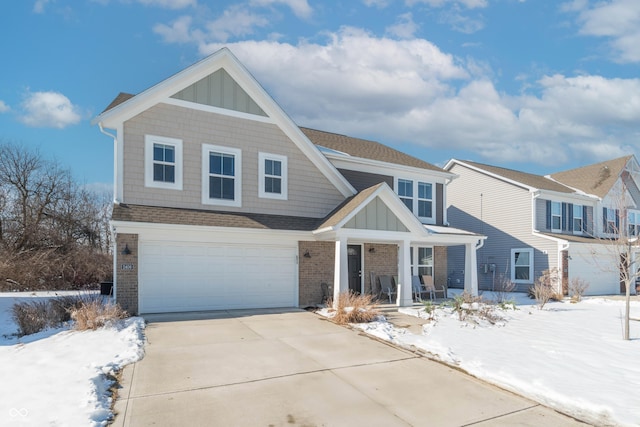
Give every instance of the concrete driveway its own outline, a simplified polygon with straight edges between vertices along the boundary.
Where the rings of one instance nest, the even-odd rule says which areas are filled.
[[[140,361],[125,368],[119,397],[116,403],[115,426],[456,426],[571,426],[583,424],[533,402],[489,385],[448,367],[334,324],[312,313],[299,310],[253,310],[148,316],[146,356]]]

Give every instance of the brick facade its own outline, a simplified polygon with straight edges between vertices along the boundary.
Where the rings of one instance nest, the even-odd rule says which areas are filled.
[[[363,255],[364,261],[363,270],[365,288],[365,292],[371,292],[372,287],[371,280],[371,272],[376,276],[387,275],[394,276],[398,275],[398,246],[395,244],[375,244],[367,243],[363,245]]]
[[[321,283],[325,282],[332,288],[334,279],[335,257],[335,242],[299,241],[299,306],[302,307],[314,306],[321,303],[323,296],[321,287]]]
[[[116,238],[115,247],[116,264],[115,265],[116,270],[114,275],[116,278],[116,302],[125,310],[132,315],[138,314],[138,234],[127,234],[119,233]],[[130,254],[121,254],[125,246],[129,248]]]

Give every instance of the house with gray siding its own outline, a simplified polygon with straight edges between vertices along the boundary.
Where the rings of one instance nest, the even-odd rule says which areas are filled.
[[[451,159],[444,169],[458,176],[448,187],[447,217],[451,225],[489,236],[478,254],[478,289],[495,290],[505,279],[515,284],[516,290],[524,291],[531,287],[545,270],[556,269],[560,273],[559,292],[567,293],[571,278],[580,278],[589,284],[587,295],[620,293],[620,277],[617,258],[612,252],[610,242],[618,236],[617,231],[630,229],[634,237],[640,231],[635,225],[640,222],[638,180],[638,165],[633,155],[558,173],[544,176],[468,161]],[[464,273],[458,270],[450,270],[449,281],[452,287],[460,284]],[[453,265],[461,255],[454,247],[449,252],[449,260]],[[626,208],[619,208],[621,197]]]
[[[377,142],[301,127],[296,125],[230,51],[225,48],[136,95],[120,93],[93,122],[114,143],[114,204],[111,224],[114,235],[114,299],[131,313],[173,312],[222,309],[311,306],[324,301],[322,282],[328,284],[335,298],[343,291],[373,292],[377,275],[397,276],[398,287],[395,304],[412,305],[411,277],[418,274],[432,275],[436,282],[446,282],[449,268],[466,272],[461,285],[471,293],[477,293],[476,251],[485,239],[483,235],[447,226],[447,187],[455,174]],[[462,254],[453,265],[448,261],[448,246],[460,246]]]

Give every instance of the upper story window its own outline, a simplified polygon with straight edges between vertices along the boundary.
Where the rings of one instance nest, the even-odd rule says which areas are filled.
[[[259,157],[259,197],[286,200],[287,198],[287,157],[283,156],[265,153],[260,152]]]
[[[603,210],[603,229],[605,233],[613,234],[616,233],[619,228],[618,210],[610,208],[605,207]]]
[[[145,187],[151,187],[182,190],[182,140],[159,136],[145,135]]]
[[[410,180],[398,179],[397,192],[400,198],[405,205],[413,212],[413,181]]]
[[[630,211],[628,213],[628,221],[629,237],[637,236],[640,235],[640,212]]]
[[[218,205],[240,207],[241,203],[241,150],[232,148],[203,144],[202,153],[202,203]]]
[[[584,213],[583,206],[579,205],[573,205],[573,232],[577,234],[581,234],[584,230],[584,217],[583,219]]]
[[[434,207],[433,184],[425,182],[403,179],[397,179],[397,193],[402,202],[418,217],[422,220],[433,220],[435,216],[434,213]]]
[[[552,231],[561,231],[562,227],[562,203],[558,202],[551,202],[551,227]]]
[[[511,264],[513,268],[511,272],[511,280],[515,283],[525,283],[529,284],[533,283],[533,275],[534,253],[532,248],[528,248],[524,249],[511,249]]]

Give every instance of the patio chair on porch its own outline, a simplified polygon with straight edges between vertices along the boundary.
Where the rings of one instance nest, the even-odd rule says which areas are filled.
[[[414,275],[412,278],[412,288],[413,296],[415,301],[422,301],[422,295],[427,295],[427,293],[432,301],[434,299],[435,289],[428,289],[420,280],[419,276]]]
[[[425,286],[428,290],[432,291],[435,298],[438,298],[438,294],[442,294],[442,298],[447,298],[448,289],[446,284],[434,284],[433,276],[427,275],[422,275],[423,282]]]
[[[392,296],[397,294],[397,288],[393,281],[391,276],[387,275],[382,275],[377,277],[380,283],[381,290],[381,294],[387,295],[389,299],[389,303],[392,303]]]

